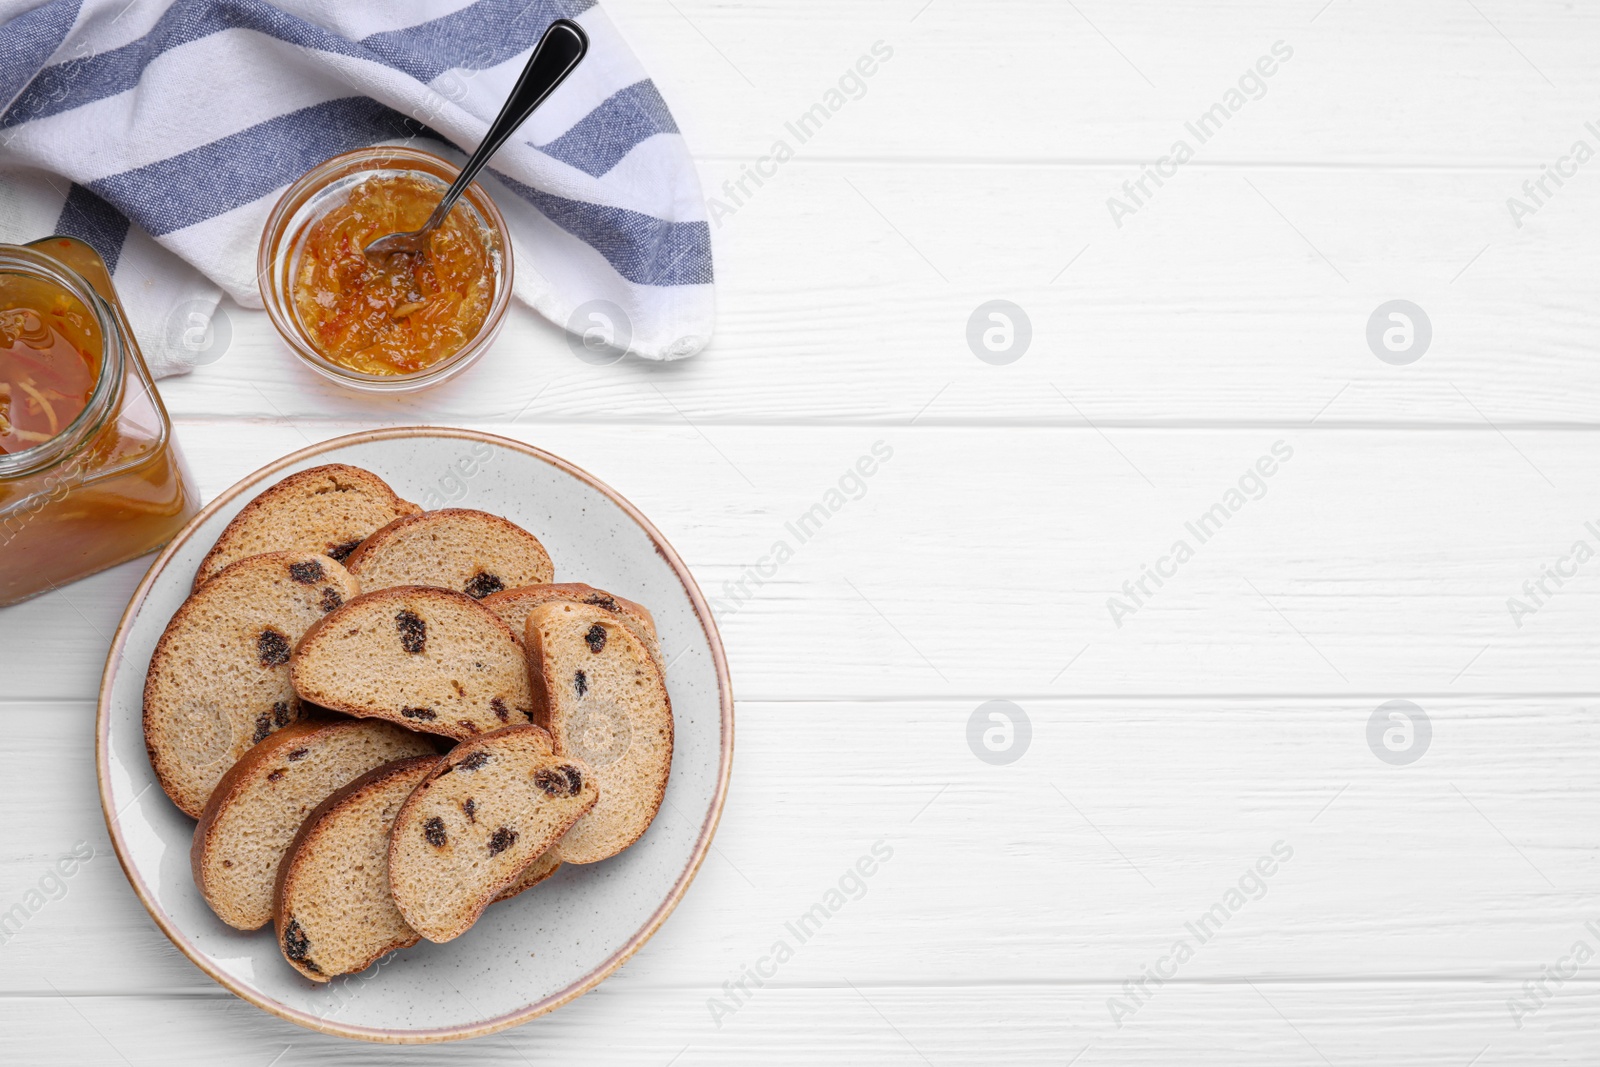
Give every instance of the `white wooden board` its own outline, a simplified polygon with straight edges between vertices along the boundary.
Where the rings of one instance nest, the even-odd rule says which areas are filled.
[[[10,828],[0,839],[0,918],[37,888],[44,903],[0,943],[0,1047],[8,1063],[586,1063],[1523,1064],[1595,1061],[1598,964],[1569,965],[1580,942],[1600,954],[1595,767],[1600,758],[1600,559],[1573,564],[1576,541],[1600,552],[1596,278],[1600,164],[1585,164],[1516,225],[1506,202],[1584,139],[1598,151],[1600,9],[1567,3],[1092,0],[746,2],[609,0],[607,5],[674,108],[718,211],[719,332],[713,348],[683,365],[591,367],[574,357],[559,330],[516,308],[495,350],[461,380],[415,398],[371,400],[340,392],[295,368],[259,312],[227,307],[233,341],[222,360],[161,388],[204,496],[302,444],[369,426],[427,422],[499,431],[570,457],[634,500],[676,546],[719,607],[740,708],[735,783],[714,856],[662,934],[597,993],[509,1035],[429,1051],[358,1046],[300,1032],[222,994],[168,946],[133,897],[109,852],[92,784],[92,700],[107,643],[143,560],[0,614],[0,775]],[[1294,50],[1235,115],[1118,227],[1107,206],[1280,40]],[[746,1004],[726,990],[879,841],[894,854]],[[764,185],[726,193],[878,41],[894,53]],[[968,316],[994,298],[1019,304],[1033,328],[1029,350],[1009,366],[983,363],[968,346]],[[1380,361],[1366,338],[1373,310],[1395,298],[1419,304],[1433,325],[1429,350],[1408,366]],[[968,718],[990,699],[1022,706],[1033,735],[1020,761],[993,767],[968,748]],[[1423,708],[1433,734],[1420,760],[1396,767],[1373,752],[1368,721],[1395,698]],[[1155,966],[1244,878],[1240,908],[1142,1004],[1123,984]],[[76,846],[96,850],[59,892],[40,879]],[[1294,851],[1255,892],[1247,875],[1277,842]],[[1245,476],[1279,442],[1294,453],[1258,484]],[[1202,538],[1187,527],[1220,503],[1228,515]],[[791,526],[817,504],[828,514],[803,540]],[[846,477],[882,441],[872,476]]]

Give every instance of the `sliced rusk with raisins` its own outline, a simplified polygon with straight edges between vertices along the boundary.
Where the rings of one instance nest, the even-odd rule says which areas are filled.
[[[439,760],[430,755],[384,763],[335,791],[305,819],[279,866],[273,900],[273,919],[280,948],[289,963],[312,981],[325,982],[340,975],[360,972],[387,953],[416,943],[420,936],[407,925],[395,905],[389,887],[387,854],[392,824],[405,800]]]
[[[557,752],[584,760],[598,780],[602,799],[561,841],[556,852],[563,863],[593,863],[613,856],[635,842],[647,830],[663,800],[673,755],[674,729],[670,700],[659,663],[629,626],[599,605],[552,601],[529,612],[524,637],[533,684],[536,723],[550,730]]]
[[[395,820],[389,851],[389,880],[394,899],[406,922],[426,939],[436,942],[450,941],[469,929],[489,903],[505,895],[578,819],[594,806],[600,794],[588,767],[579,760],[557,754],[547,733],[537,727],[524,725],[496,731],[458,745],[413,792]]]
[[[658,663],[662,662],[654,620],[649,610],[639,604],[601,589],[582,583],[554,583],[507,589],[484,598],[483,603],[503,619],[520,637],[524,635],[527,616],[535,608],[547,603],[565,601],[599,607],[614,615],[634,632],[644,643]]]
[[[308,815],[338,789],[372,769],[395,760],[437,754],[433,740],[384,722],[343,720],[306,721],[286,727],[250,750],[219,782],[196,828],[190,855],[194,878],[209,906],[225,922],[241,930],[256,930],[272,920],[274,890],[280,863]]]
[[[289,475],[257,495],[231,520],[199,567],[193,584],[197,590],[231,562],[259,553],[282,551],[319,553],[343,563],[367,536],[398,518],[420,512],[417,506],[398,497],[382,479],[368,470],[344,464],[328,464]]]
[[[162,788],[180,809],[198,818],[218,780],[254,744],[302,717],[302,707],[289,682],[291,648],[313,624],[361,593],[359,583],[340,564],[320,554],[277,552],[248,557],[230,564],[184,602],[167,625],[152,657],[143,695],[143,729],[148,754]]]
[[[519,638],[494,613],[466,595],[438,588],[404,586],[371,592],[355,598],[308,631],[294,652],[289,673],[295,690],[305,701],[351,715],[387,719],[412,729],[462,739],[502,727],[532,722],[532,697]]]
[[[451,589],[479,599],[506,589],[549,582],[554,574],[551,560],[541,542],[532,534],[500,516],[468,509],[444,509],[398,519],[369,536],[346,563],[370,591],[409,584]]]

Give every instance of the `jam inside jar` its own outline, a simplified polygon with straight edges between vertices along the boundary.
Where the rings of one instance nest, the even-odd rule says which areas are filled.
[[[494,256],[484,227],[473,217],[470,203],[459,201],[430,236],[427,252],[367,257],[364,247],[381,236],[420,229],[446,190],[443,182],[415,171],[374,175],[351,187],[346,198],[311,225],[301,246],[295,272],[293,300],[303,330],[325,359],[351,370],[371,375],[401,375],[423,370],[457,353],[478,335],[488,316],[496,284]]]
[[[22,246],[0,245],[0,606],[13,603],[149,552],[166,542],[197,511],[197,502],[171,436],[171,424],[149,377],[102,259],[90,246],[73,238],[54,236]]]
[[[85,408],[99,376],[102,342],[88,310],[71,292],[39,279],[0,272],[0,453],[15,454],[51,440]]]

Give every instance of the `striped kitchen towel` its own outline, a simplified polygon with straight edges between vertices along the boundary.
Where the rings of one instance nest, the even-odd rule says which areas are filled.
[[[82,237],[105,254],[145,354],[157,375],[181,372],[217,354],[205,328],[222,292],[246,307],[261,307],[254,264],[265,218],[283,189],[313,165],[336,153],[371,144],[415,143],[459,162],[478,143],[547,26],[557,17],[571,17],[586,29],[592,44],[586,60],[502,149],[479,179],[506,215],[516,255],[516,296],[562,327],[584,331],[594,308],[605,309],[617,343],[648,359],[690,356],[708,344],[714,316],[709,228],[695,170],[669,108],[595,0],[276,0],[0,0],[0,241],[21,242],[56,232]]]

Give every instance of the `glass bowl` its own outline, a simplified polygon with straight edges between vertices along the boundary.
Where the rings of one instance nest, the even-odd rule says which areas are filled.
[[[489,195],[476,183],[471,183],[458,203],[482,229],[495,275],[494,293],[484,322],[476,336],[457,352],[416,372],[388,375],[368,374],[330,361],[319,352],[303,328],[292,295],[303,245],[312,225],[331,209],[343,203],[352,187],[377,174],[402,174],[438,183],[440,195],[460,172],[454,164],[434,154],[401,146],[375,146],[339,154],[312,168],[285,191],[267,220],[258,253],[258,282],[266,311],[285,342],[311,369],[348,388],[376,392],[407,392],[429,387],[456,375],[477,360],[497,336],[509,304],[513,278],[513,259],[504,219]]]

